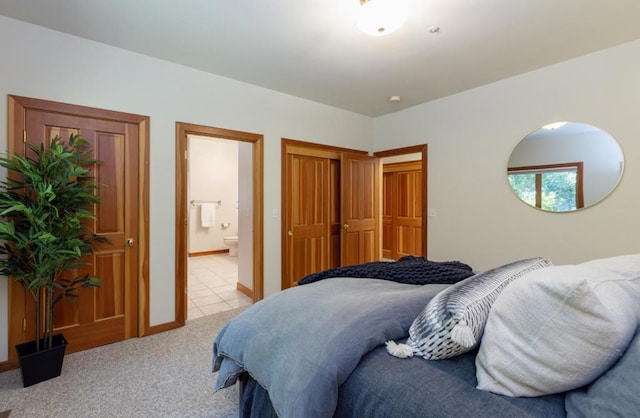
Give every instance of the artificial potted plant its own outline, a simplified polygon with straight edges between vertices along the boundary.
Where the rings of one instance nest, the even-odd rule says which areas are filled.
[[[92,206],[99,203],[99,198],[95,192],[99,186],[90,175],[90,166],[99,162],[91,158],[88,141],[73,133],[66,144],[58,135],[47,146],[27,144],[26,156],[13,153],[0,159],[0,165],[8,170],[6,179],[0,183],[0,239],[5,241],[0,247],[0,273],[16,281],[33,297],[35,308],[35,340],[16,345],[25,387],[60,375],[65,348],[67,343],[62,334],[54,334],[54,305],[64,299],[73,301],[80,286],[99,286],[101,281],[87,274],[78,274],[87,263],[84,258],[93,251],[96,238],[86,224],[94,218]]]

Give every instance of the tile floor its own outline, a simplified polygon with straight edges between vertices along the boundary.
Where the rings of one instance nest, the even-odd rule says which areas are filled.
[[[233,309],[242,306],[246,306],[252,303],[251,299],[236,289],[238,267],[237,262],[237,257],[230,257],[226,254],[217,254],[215,255],[188,257],[188,283],[187,287],[188,305],[187,320],[193,319]]]

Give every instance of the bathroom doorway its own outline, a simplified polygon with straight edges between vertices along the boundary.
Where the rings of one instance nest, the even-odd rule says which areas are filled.
[[[262,136],[248,133],[181,123],[177,123],[176,211],[176,293],[181,312],[175,316],[183,321],[248,305],[262,298],[262,223],[260,218],[262,203]]]
[[[251,238],[252,220],[251,216],[252,162],[252,143],[188,134],[187,139],[188,216],[187,249],[188,253],[187,272],[187,320],[194,319],[252,304],[252,243]],[[242,251],[238,250],[242,236]]]

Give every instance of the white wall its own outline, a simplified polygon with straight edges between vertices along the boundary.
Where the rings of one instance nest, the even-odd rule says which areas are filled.
[[[428,218],[428,256],[434,260],[463,260],[479,271],[516,259],[534,256],[548,256],[557,264],[579,262],[592,258],[639,252],[640,208],[640,126],[638,115],[640,103],[640,40],[606,50],[377,118],[374,129],[374,151],[428,142],[428,196],[429,206],[437,209],[437,216]],[[619,141],[625,157],[625,171],[619,185],[607,199],[586,210],[560,214],[547,213],[525,206],[510,190],[505,172],[510,153],[521,138],[545,124],[559,119],[591,124],[606,131]]]
[[[280,249],[280,218],[272,218],[273,208],[280,208],[280,139],[284,137],[370,151],[373,125],[371,118],[272,91],[61,33],[0,16],[0,98],[0,132],[7,133],[7,95],[11,94],[146,115],[150,116],[150,321],[152,326],[174,320],[175,259],[174,255],[175,235],[175,122],[179,121],[263,134],[265,143],[264,158],[264,251],[265,295],[279,291],[281,282]],[[0,279],[0,362],[7,359],[7,288],[5,279]],[[3,134],[0,138],[0,150],[7,150],[7,138]]]
[[[189,254],[228,249],[224,242],[224,236],[238,236],[239,160],[239,147],[236,141],[188,135],[188,184],[188,201],[220,201],[221,205],[215,209],[215,225],[208,227],[203,227],[201,223],[201,212],[202,206],[189,204],[188,221],[189,232],[188,237],[188,250]]]

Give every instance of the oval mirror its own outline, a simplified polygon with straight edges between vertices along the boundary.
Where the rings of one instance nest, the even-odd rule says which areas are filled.
[[[616,186],[620,180],[624,166],[624,156],[618,143],[611,135],[596,127],[584,123],[559,122],[543,126],[522,139],[513,151],[509,159],[507,173],[510,186],[518,198],[530,206],[546,211],[555,212],[573,211],[588,207],[604,199]]]

